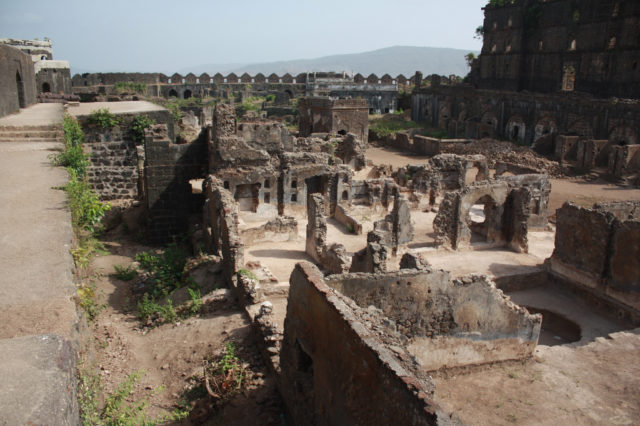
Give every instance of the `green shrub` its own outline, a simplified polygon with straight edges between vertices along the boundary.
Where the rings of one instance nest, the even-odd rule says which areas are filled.
[[[132,266],[125,267],[118,265],[114,265],[115,274],[114,274],[117,279],[124,281],[129,281],[137,276],[137,270]]]
[[[256,281],[258,281],[258,277],[251,271],[243,268],[243,269],[238,270],[237,273],[238,276],[246,276],[246,277]]]
[[[155,120],[151,119],[148,115],[137,115],[133,120],[131,126],[131,132],[133,141],[138,145],[143,144],[145,137],[145,130],[149,128],[154,124],[155,124]]]
[[[203,305],[200,289],[196,289],[188,288],[189,293],[191,301],[189,309],[191,315],[195,315],[199,313]]]
[[[151,296],[146,292],[138,303],[138,316],[141,321],[145,322],[149,320],[154,320],[159,319],[163,322],[168,323],[173,323],[178,319],[178,315],[173,306],[171,299],[167,299],[166,306],[159,303]]]
[[[64,141],[65,142],[63,151],[53,157],[53,164],[71,169],[79,176],[84,176],[90,163],[88,155],[83,152],[82,145],[84,135],[76,119],[66,113],[63,120]]]
[[[90,164],[89,157],[83,150],[81,145],[73,145],[67,147],[60,153],[53,157],[53,163],[57,166],[61,166],[73,171],[76,176],[84,176]]]
[[[102,108],[92,112],[88,118],[88,123],[102,128],[103,129],[110,129],[114,127],[119,124],[119,119],[112,113],[106,108]]]
[[[81,145],[83,140],[84,136],[83,132],[77,120],[69,114],[65,114],[63,120],[63,126],[65,145],[68,146],[76,146]]]
[[[62,188],[67,191],[72,218],[72,223],[75,228],[94,232],[100,229],[100,221],[111,207],[109,203],[100,202],[98,196],[92,189],[90,184],[85,177],[81,177],[72,169],[68,169],[69,173],[69,182]]]
[[[227,400],[241,390],[246,381],[247,375],[247,371],[242,362],[236,354],[236,346],[231,342],[227,342],[224,353],[219,359],[211,361],[209,365],[205,367],[205,375],[212,391],[220,400]]]
[[[152,296],[156,297],[162,294],[166,294],[187,284],[183,277],[183,272],[187,257],[187,253],[174,243],[167,247],[162,254],[156,254],[152,252],[143,252],[139,253],[135,256],[135,260],[139,262],[141,268],[149,273],[152,286],[150,290]]]
[[[83,269],[87,268],[92,257],[98,254],[103,255],[109,254],[103,243],[98,240],[90,233],[77,231],[78,237],[77,247],[76,247],[71,250],[74,261],[77,267]]]
[[[77,303],[83,310],[86,314],[89,321],[93,321],[106,306],[97,302],[97,299],[95,283],[92,282],[88,284],[83,283],[78,287],[76,299]]]

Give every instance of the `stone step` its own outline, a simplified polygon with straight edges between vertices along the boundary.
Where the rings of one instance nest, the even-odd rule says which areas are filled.
[[[27,138],[34,138],[32,137],[41,138],[54,138],[63,137],[63,132],[55,130],[45,130],[15,131],[0,130],[0,138],[14,138],[18,139]]]
[[[0,135],[0,143],[11,142],[22,142],[26,143],[33,142],[63,142],[63,138],[62,137],[58,138],[13,138],[1,137]]]
[[[51,124],[49,125],[43,125],[21,126],[14,126],[10,125],[0,126],[0,131],[36,131],[40,130],[47,131],[62,131],[62,124]]]

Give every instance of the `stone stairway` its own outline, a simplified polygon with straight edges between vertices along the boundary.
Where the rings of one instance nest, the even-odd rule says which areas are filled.
[[[15,126],[10,125],[6,126],[0,126],[0,143],[5,142],[63,142],[63,135],[62,126],[58,124],[51,124],[49,125],[37,125]]]

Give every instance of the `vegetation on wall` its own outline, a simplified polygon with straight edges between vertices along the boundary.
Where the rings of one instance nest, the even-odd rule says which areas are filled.
[[[94,111],[89,115],[87,121],[89,124],[97,126],[103,129],[110,129],[114,127],[119,124],[119,120],[114,114],[110,112],[108,108],[102,108]]]
[[[131,133],[132,139],[137,146],[143,143],[145,138],[145,130],[149,128],[154,124],[155,124],[155,120],[151,119],[148,115],[136,115],[132,121],[131,128]]]
[[[137,82],[139,83],[133,82],[116,82],[114,85],[114,90],[118,92],[130,92],[142,94],[146,94],[146,87],[147,87],[145,83]]]

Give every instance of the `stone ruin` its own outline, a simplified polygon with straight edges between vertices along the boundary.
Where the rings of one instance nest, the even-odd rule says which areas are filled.
[[[355,179],[357,168],[365,164],[365,144],[353,134],[312,134],[306,137],[292,136],[281,123],[259,119],[237,120],[233,106],[218,104],[211,122],[192,143],[174,144],[171,119],[158,114],[158,123],[148,130],[144,146],[136,147],[137,160],[121,163],[138,171],[129,177],[139,191],[120,195],[109,182],[111,164],[93,164],[94,186],[104,179],[103,197],[125,195],[144,199],[147,212],[147,233],[155,242],[192,228],[194,246],[221,258],[224,279],[234,289],[264,341],[265,354],[276,373],[289,418],[302,422],[308,414],[338,422],[373,422],[371,407],[418,424],[456,422],[455,414],[443,412],[433,398],[434,386],[430,374],[531,357],[541,331],[541,317],[513,304],[488,276],[466,275],[453,278],[450,273],[429,266],[429,251],[416,252],[411,247],[421,236],[412,215],[435,211],[433,250],[504,247],[519,253],[528,251],[528,232],[547,227],[550,184],[547,174],[531,166],[491,160],[480,154],[438,154],[418,164],[398,168],[380,167],[372,170],[368,178]],[[539,275],[553,284],[608,303],[626,322],[638,322],[636,253],[618,249],[635,245],[638,203],[621,203],[583,209],[568,205],[557,211],[556,250]],[[287,283],[278,278],[263,263],[247,260],[248,249],[267,243],[298,243],[304,232],[299,254],[316,264],[298,263]],[[90,149],[119,149],[123,158],[132,153],[125,119],[121,127],[104,134],[88,132]],[[352,251],[343,241],[331,239],[329,229],[340,225],[362,240],[362,247]],[[364,402],[358,390],[374,377],[377,384]],[[368,229],[358,210],[380,215]],[[341,394],[339,409],[333,394],[346,387],[354,391]],[[202,191],[195,191],[190,181],[203,178]],[[510,284],[500,279],[500,289],[516,283]],[[305,231],[298,224],[306,220]]]

